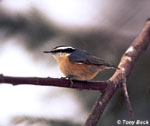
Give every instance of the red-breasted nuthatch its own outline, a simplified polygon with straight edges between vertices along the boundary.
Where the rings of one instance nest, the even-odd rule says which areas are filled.
[[[97,57],[92,55],[86,51],[84,50],[82,50],[76,49],[70,46],[58,46],[49,51],[44,51],[44,53],[51,53],[52,55],[56,60],[59,65],[61,72],[67,77],[71,79],[80,80],[90,80],[94,78],[99,72],[105,69],[118,69],[118,68],[105,62],[105,61]]]

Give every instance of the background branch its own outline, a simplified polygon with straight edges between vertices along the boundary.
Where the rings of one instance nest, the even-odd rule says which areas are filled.
[[[150,20],[149,18],[146,22],[144,27],[140,33],[127,50],[123,55],[120,62],[118,66],[120,69],[121,70],[117,70],[114,74],[109,80],[110,80],[110,84],[108,84],[108,86],[105,91],[103,95],[97,100],[90,114],[85,123],[85,126],[96,126],[96,125],[102,114],[106,106],[115,92],[117,91],[118,87],[119,84],[123,82],[124,79],[128,78],[132,69],[133,69],[135,63],[139,57],[142,52],[149,46],[150,40]],[[122,73],[122,69],[124,72],[124,77],[126,78],[123,78]]]

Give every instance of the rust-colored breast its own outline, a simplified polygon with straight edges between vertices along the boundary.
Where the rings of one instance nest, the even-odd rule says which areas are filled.
[[[85,80],[89,80],[93,78],[98,74],[99,70],[99,66],[95,65],[79,64],[73,63],[69,61],[68,56],[65,56],[65,57],[57,59],[57,61],[59,65],[61,72],[66,76],[71,76],[75,77],[72,79]]]

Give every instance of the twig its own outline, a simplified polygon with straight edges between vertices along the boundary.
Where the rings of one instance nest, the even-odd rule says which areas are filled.
[[[135,120],[132,108],[129,97],[127,89],[126,78],[125,78],[123,82],[124,95],[126,100],[129,113],[130,117],[131,120]]]
[[[127,89],[126,77],[125,76],[124,69],[122,69],[122,76],[123,80],[122,84],[124,92],[124,94],[127,104],[128,110],[130,117],[131,120],[135,120],[134,115],[130,101]]]

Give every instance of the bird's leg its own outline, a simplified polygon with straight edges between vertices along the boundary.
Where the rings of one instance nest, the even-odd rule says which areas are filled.
[[[71,75],[67,75],[69,76],[61,77],[62,80],[69,80],[71,82],[70,87],[72,87],[74,82],[72,81],[75,79],[72,79],[76,76]]]
[[[64,77],[61,77],[62,80],[69,80],[68,76]]]
[[[77,76],[71,75],[67,75],[69,76],[61,77],[61,79],[65,80],[69,80],[71,82],[70,87],[73,87],[74,81],[73,83],[74,79],[76,81],[81,81],[77,79]],[[83,81],[86,82],[88,81]],[[79,90],[81,90],[80,88]]]
[[[70,87],[73,87],[73,83],[75,83],[73,81],[75,77],[74,75],[68,75],[67,77],[69,81],[70,79],[70,83],[71,81]]]
[[[72,87],[74,83],[73,80],[75,80],[76,76],[72,75],[69,75],[65,77],[63,77],[71,82],[70,87]]]
[[[71,82],[70,87],[72,88],[74,83],[72,78],[69,78],[70,82]]]

